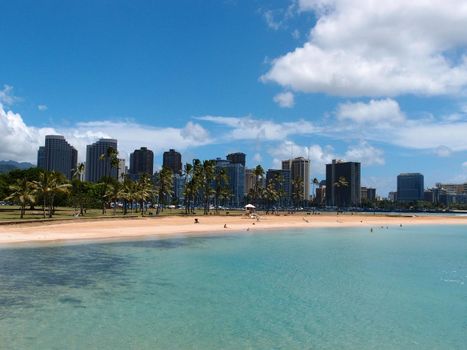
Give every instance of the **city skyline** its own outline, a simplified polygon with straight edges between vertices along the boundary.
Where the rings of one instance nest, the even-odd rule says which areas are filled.
[[[211,159],[234,152],[247,153],[247,168],[261,163],[265,168],[280,169],[280,161],[301,156],[311,159],[311,177],[324,178],[325,164],[335,159],[362,162],[362,186],[375,187],[382,196],[395,189],[397,174],[408,172],[424,173],[427,189],[439,182],[461,183],[467,181],[467,121],[465,104],[466,68],[464,61],[466,39],[457,34],[467,23],[459,1],[425,4],[428,10],[422,11],[415,5],[404,4],[407,18],[393,21],[387,35],[376,30],[369,37],[361,36],[371,23],[372,9],[357,1],[362,20],[353,27],[341,19],[354,15],[341,1],[298,1],[205,3],[180,5],[158,3],[135,7],[119,1],[110,7],[97,3],[63,7],[53,1],[45,6],[33,2],[2,4],[0,8],[6,15],[2,25],[21,29],[4,38],[8,52],[0,61],[0,160],[35,161],[38,149],[47,134],[62,134],[78,151],[80,162],[85,160],[85,146],[103,138],[119,139],[120,156],[129,162],[129,154],[137,147],[146,146],[154,151],[156,169],[162,164],[162,152],[174,147],[186,159]],[[354,77],[346,73],[349,62],[364,62],[373,76],[354,70]],[[326,19],[338,29],[346,28],[344,39],[335,36],[317,19]],[[442,39],[425,25],[431,21],[449,29]],[[381,62],[397,62],[385,76],[374,65],[376,57]],[[388,19],[401,8],[402,1],[394,1],[391,8],[382,7],[383,16]],[[315,72],[321,63],[318,76],[293,71],[291,65]],[[338,85],[328,78],[333,74],[350,84]],[[117,31],[123,19],[132,25]],[[366,46],[371,44],[375,53],[369,54]],[[408,42],[418,42],[417,52]],[[337,51],[342,53],[337,62],[333,60]],[[318,4],[329,6],[325,12]],[[433,19],[432,13],[444,14]],[[171,18],[169,26],[163,17]]]

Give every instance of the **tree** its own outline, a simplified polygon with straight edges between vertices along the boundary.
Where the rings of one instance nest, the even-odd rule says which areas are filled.
[[[154,190],[152,181],[150,176],[149,175],[145,173],[140,178],[137,182],[136,185],[136,191],[135,196],[138,200],[140,204],[140,208],[141,214],[143,217],[146,206],[146,202],[152,197]],[[171,171],[169,168],[170,172],[170,176],[171,175]]]
[[[222,168],[216,173],[214,181],[215,193],[215,209],[217,214],[219,212],[218,211],[220,203],[220,198],[227,196],[229,192],[228,189],[229,178],[225,168]]]
[[[184,187],[184,198],[185,214],[189,214],[191,202],[194,196],[194,188],[192,178],[193,180],[193,165],[189,163],[186,163],[184,167],[185,184]]]
[[[113,215],[115,216],[116,214],[118,198],[121,193],[121,185],[118,181],[114,181],[108,185],[106,189],[106,198],[110,199],[110,202],[113,203]]]
[[[295,178],[292,182],[292,196],[294,204],[294,205],[297,209],[300,205],[300,203],[303,199],[304,193],[304,184],[302,179],[300,178]]]
[[[85,167],[84,163],[79,163],[76,169],[73,170],[72,190],[72,194],[78,204],[78,205],[80,209],[80,216],[84,215],[84,200],[85,202],[83,183],[81,180],[82,175],[85,171]]]
[[[111,176],[111,172],[114,167],[117,171],[117,181],[118,179],[118,168],[119,166],[118,151],[112,147],[108,147],[106,153],[100,155],[99,159],[106,162],[105,165],[104,182],[105,186],[103,186],[103,190],[101,194],[102,196],[102,214],[105,214],[106,210],[106,196],[108,192],[108,186]]]
[[[271,180],[267,185],[264,192],[264,196],[267,204],[267,209],[266,214],[269,214],[270,209],[271,211],[271,206],[275,203],[276,203],[279,198],[279,195],[277,190],[276,189],[276,185],[274,181],[275,180]]]
[[[159,213],[167,203],[168,199],[173,193],[173,173],[171,169],[167,167],[163,167],[159,173],[158,184],[158,189],[159,204],[157,208],[157,213]]]
[[[211,160],[204,160],[202,167],[202,188],[204,208],[204,213],[205,215],[209,214],[210,199],[214,192],[212,185],[213,181],[215,177],[215,162]]]
[[[46,218],[46,206],[48,209],[48,217],[52,218],[54,211],[54,202],[56,194],[64,193],[68,193],[68,190],[71,185],[64,182],[63,176],[56,172],[44,171],[40,173],[38,181],[33,182],[34,191],[43,197],[43,217]]]
[[[258,199],[261,198],[261,194],[262,190],[261,181],[263,179],[264,175],[264,170],[261,165],[257,165],[253,172],[255,176],[254,194],[254,198],[253,196],[255,206],[257,206]]]
[[[20,218],[23,219],[25,212],[25,208],[27,204],[34,203],[35,199],[34,192],[32,185],[26,178],[21,179],[17,179],[15,184],[9,186],[9,190],[13,192],[10,195],[6,197],[6,200],[13,200],[20,204]]]

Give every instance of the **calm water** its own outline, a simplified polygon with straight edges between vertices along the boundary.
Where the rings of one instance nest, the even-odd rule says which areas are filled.
[[[373,234],[366,229],[321,229],[206,238],[190,238],[53,247],[10,249],[0,249],[0,349],[325,349],[467,349],[467,227],[431,226],[378,229]]]

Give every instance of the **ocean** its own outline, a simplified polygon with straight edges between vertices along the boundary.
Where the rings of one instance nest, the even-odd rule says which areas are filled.
[[[0,349],[452,349],[467,349],[467,226],[432,226],[376,227],[373,232],[366,228],[324,228],[247,232],[198,237],[183,237],[123,242],[0,248]]]

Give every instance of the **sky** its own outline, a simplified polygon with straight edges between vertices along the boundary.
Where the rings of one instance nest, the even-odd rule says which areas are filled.
[[[281,160],[301,155],[311,160],[311,177],[325,178],[325,164],[336,159],[362,162],[362,186],[376,187],[380,196],[396,189],[396,176],[403,172],[421,172],[425,177],[425,188],[439,182],[467,182],[467,2],[463,0],[244,0],[127,1],[117,0],[20,0],[0,2],[1,21],[0,82],[0,160],[36,161],[38,149],[47,134],[62,134],[78,150],[80,162],[85,160],[85,146],[101,137],[118,138],[120,156],[127,159],[134,149],[144,146],[154,149],[156,166],[161,166],[163,151],[173,147],[181,152],[184,161],[225,157],[228,153],[240,151],[247,153],[247,167],[262,164],[264,168],[278,168]]]

